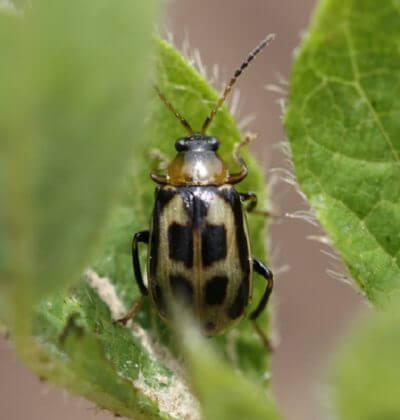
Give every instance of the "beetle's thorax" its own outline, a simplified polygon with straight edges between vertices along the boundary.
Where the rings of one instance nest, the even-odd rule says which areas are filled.
[[[175,186],[184,185],[220,185],[225,184],[229,177],[229,173],[224,161],[220,158],[216,152],[219,146],[219,142],[215,137],[211,137],[200,134],[195,135],[177,140],[175,147],[178,153],[167,169],[167,175],[168,183]]]

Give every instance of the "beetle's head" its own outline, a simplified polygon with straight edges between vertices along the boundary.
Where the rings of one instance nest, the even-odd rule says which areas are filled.
[[[219,141],[216,137],[212,137],[201,134],[195,134],[188,137],[181,138],[176,141],[175,146],[177,152],[185,152],[190,151],[195,152],[210,151],[214,152],[218,150],[219,146]]]
[[[173,185],[220,185],[226,182],[229,176],[228,170],[222,159],[218,156],[217,151],[219,145],[219,141],[216,137],[212,137],[201,134],[194,134],[190,136],[178,139],[174,145],[178,153],[175,158],[168,167],[167,172],[168,182]]]

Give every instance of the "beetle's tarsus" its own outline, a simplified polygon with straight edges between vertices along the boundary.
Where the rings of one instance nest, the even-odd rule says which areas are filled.
[[[142,295],[139,300],[134,303],[125,315],[124,317],[117,319],[112,322],[115,324],[120,324],[125,325],[129,322],[128,321],[132,319],[140,309],[144,301],[144,296]]]
[[[113,324],[117,325],[119,324],[125,326],[126,326],[126,325],[131,318],[131,317],[124,316],[123,318],[118,318],[120,319],[113,320]]]
[[[272,353],[274,350],[274,346],[269,339],[265,333],[260,327],[255,320],[251,320],[253,326],[255,330],[261,341],[267,350],[268,352]]]
[[[254,209],[256,210],[252,210],[252,214],[254,214],[266,217],[275,218],[281,218],[285,216],[282,213],[269,210]]]

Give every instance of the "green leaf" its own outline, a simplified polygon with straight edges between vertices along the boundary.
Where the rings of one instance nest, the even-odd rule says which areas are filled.
[[[101,407],[106,408],[117,414],[136,419],[155,418],[170,418],[164,411],[177,412],[176,419],[187,414],[187,405],[184,398],[191,398],[181,377],[168,366],[161,365],[157,358],[157,348],[146,331],[138,326],[132,329],[116,326],[110,316],[110,309],[91,286],[86,282],[81,282],[66,295],[61,293],[42,303],[36,310],[34,321],[33,339],[26,338],[22,345],[29,346],[29,356],[24,353],[25,359],[35,371],[44,379],[52,381],[94,401]],[[101,295],[109,304],[111,293],[105,298],[108,290],[103,286]],[[182,406],[176,409],[178,398],[182,398]],[[94,273],[89,273],[90,280],[96,279]],[[119,301],[114,297],[114,310]],[[176,390],[175,395],[170,390]]]
[[[339,410],[341,420],[395,420],[400,418],[399,385],[398,374],[400,370],[399,356],[400,350],[400,336],[399,332],[400,314],[400,303],[398,298],[385,313],[370,314],[356,325],[358,331],[352,339],[340,352],[335,361],[336,371],[333,377],[333,384],[334,398]]]
[[[398,101],[400,90],[400,27],[399,22],[400,2],[396,0],[380,3],[373,0],[326,0],[320,2],[309,31],[297,55],[292,72],[289,107],[285,119],[285,125],[292,149],[297,178],[319,220],[343,258],[355,280],[371,301],[381,304],[400,283],[400,107]]]
[[[258,420],[272,420],[280,418],[269,395],[259,387],[234,371],[215,354],[205,341],[200,339],[191,329],[185,327],[183,340],[186,351],[188,368],[194,387],[202,404],[204,418],[208,420],[218,420],[222,419],[237,420],[247,419]]]
[[[0,70],[0,201],[2,205],[0,216],[0,292],[5,299],[2,305],[3,317],[8,316],[11,323],[23,322],[30,316],[25,312],[45,294],[65,287],[78,279],[98,241],[102,226],[120,188],[121,175],[131,158],[133,149],[141,144],[145,94],[148,83],[149,51],[153,18],[155,11],[155,1],[143,3],[122,2],[117,8],[111,0],[101,0],[94,2],[37,0],[32,8],[26,9],[24,16],[0,13],[0,48],[2,59]],[[11,302],[8,313],[3,309]]]
[[[133,278],[130,249],[133,232],[148,228],[155,186],[147,175],[154,166],[149,156],[150,148],[157,147],[172,157],[175,139],[185,134],[177,121],[154,94],[144,136],[140,129],[145,110],[141,85],[146,85],[146,47],[152,6],[128,2],[119,8],[105,0],[90,6],[52,6],[51,2],[39,1],[26,18],[7,21],[11,29],[0,29],[12,41],[0,43],[11,63],[6,69],[0,68],[0,76],[15,77],[13,86],[17,86],[23,74],[26,80],[20,96],[13,97],[9,84],[2,85],[13,105],[10,109],[2,102],[4,132],[10,133],[0,184],[13,192],[18,212],[5,212],[0,224],[6,235],[0,239],[1,278],[7,279],[2,290],[11,312],[19,315],[12,331],[19,352],[30,366],[43,377],[95,401],[101,406],[131,418],[198,418],[198,408],[178,361],[180,352],[174,336],[146,302],[129,329],[113,323],[140,295]],[[196,128],[205,117],[219,96],[173,47],[162,41],[156,44],[157,80],[165,94]],[[236,367],[264,384],[268,365],[267,352],[249,322],[244,321],[226,337],[211,339],[213,347]],[[218,115],[209,130],[222,141],[222,155],[229,159],[233,144],[241,138],[234,121],[225,107]],[[254,254],[264,259],[265,219],[251,215],[250,225]],[[254,159],[247,155],[250,175],[242,187],[259,193],[260,203],[265,201],[263,176]],[[254,306],[265,288],[264,279],[255,277]],[[78,284],[64,289],[86,265],[91,266]],[[29,171],[30,177],[10,178],[13,161],[20,175]],[[31,318],[31,300],[41,298]],[[25,54],[25,47],[29,51],[21,64],[15,50]],[[267,327],[267,313],[259,321],[263,329]],[[27,76],[23,69],[28,63],[34,70]],[[124,177],[120,176],[128,161],[130,166]],[[25,124],[21,124],[19,110],[25,114]],[[107,210],[113,205],[111,215],[105,223]],[[90,258],[92,247],[96,247],[95,257]],[[141,265],[145,266],[145,249]],[[58,291],[43,299],[52,290]]]

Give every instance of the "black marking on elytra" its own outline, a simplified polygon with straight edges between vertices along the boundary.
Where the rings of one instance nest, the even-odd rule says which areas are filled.
[[[247,274],[243,279],[238,289],[237,294],[233,303],[228,309],[228,315],[231,319],[235,319],[239,317],[243,313],[248,301],[249,293],[249,277]]]
[[[177,195],[177,189],[168,187],[169,188],[161,187],[157,187],[155,193],[155,199],[158,206],[159,213],[161,214],[166,205],[170,202],[173,197]]]
[[[172,292],[173,296],[182,304],[186,306],[191,306],[193,302],[193,296],[194,292],[193,287],[189,280],[187,280],[184,276],[180,275],[170,275],[169,279]]]
[[[215,187],[210,186],[206,186],[200,187],[196,187],[192,188],[194,198],[193,219],[193,225],[194,229],[203,229],[207,215],[209,207],[212,201],[215,196]]]
[[[194,202],[193,204],[194,199],[193,194],[190,187],[178,187],[177,190],[183,202],[184,208],[184,209],[190,221],[193,217],[193,210]]]
[[[250,273],[250,263],[248,241],[247,237],[245,233],[244,223],[243,216],[243,210],[239,194],[233,187],[229,188],[224,187],[218,190],[219,195],[229,204],[232,210],[234,215],[235,231],[236,235],[238,252],[240,261],[241,267],[244,273]]]
[[[205,286],[205,300],[206,304],[211,305],[221,305],[224,301],[226,297],[227,288],[228,282],[228,277],[224,276],[215,276],[208,280]]]
[[[217,261],[225,259],[227,254],[226,233],[226,229],[224,225],[213,225],[209,224],[204,227],[202,231],[202,259],[204,266],[208,266]]]
[[[214,198],[218,193],[218,188],[214,186],[183,186],[176,188],[176,193],[179,194],[183,201],[184,209],[189,220],[191,221],[193,229],[200,228],[204,225],[210,204]]]
[[[182,187],[177,187],[176,190],[183,202],[183,207],[189,221],[193,228],[198,228],[203,222],[207,214],[209,203],[206,198],[211,195],[204,195],[204,191],[208,186],[204,187],[192,186],[184,186]]]
[[[193,265],[193,234],[191,225],[181,225],[177,223],[172,223],[168,229],[168,236],[169,256],[172,260],[183,262],[187,268],[191,268]]]
[[[205,201],[200,197],[196,197],[194,201],[194,212],[193,227],[196,228],[201,228],[204,224],[205,219],[207,215],[209,206],[209,202]]]
[[[156,305],[158,309],[161,314],[166,315],[167,311],[167,308],[163,291],[160,285],[156,283],[156,284],[153,285],[153,297]]]

